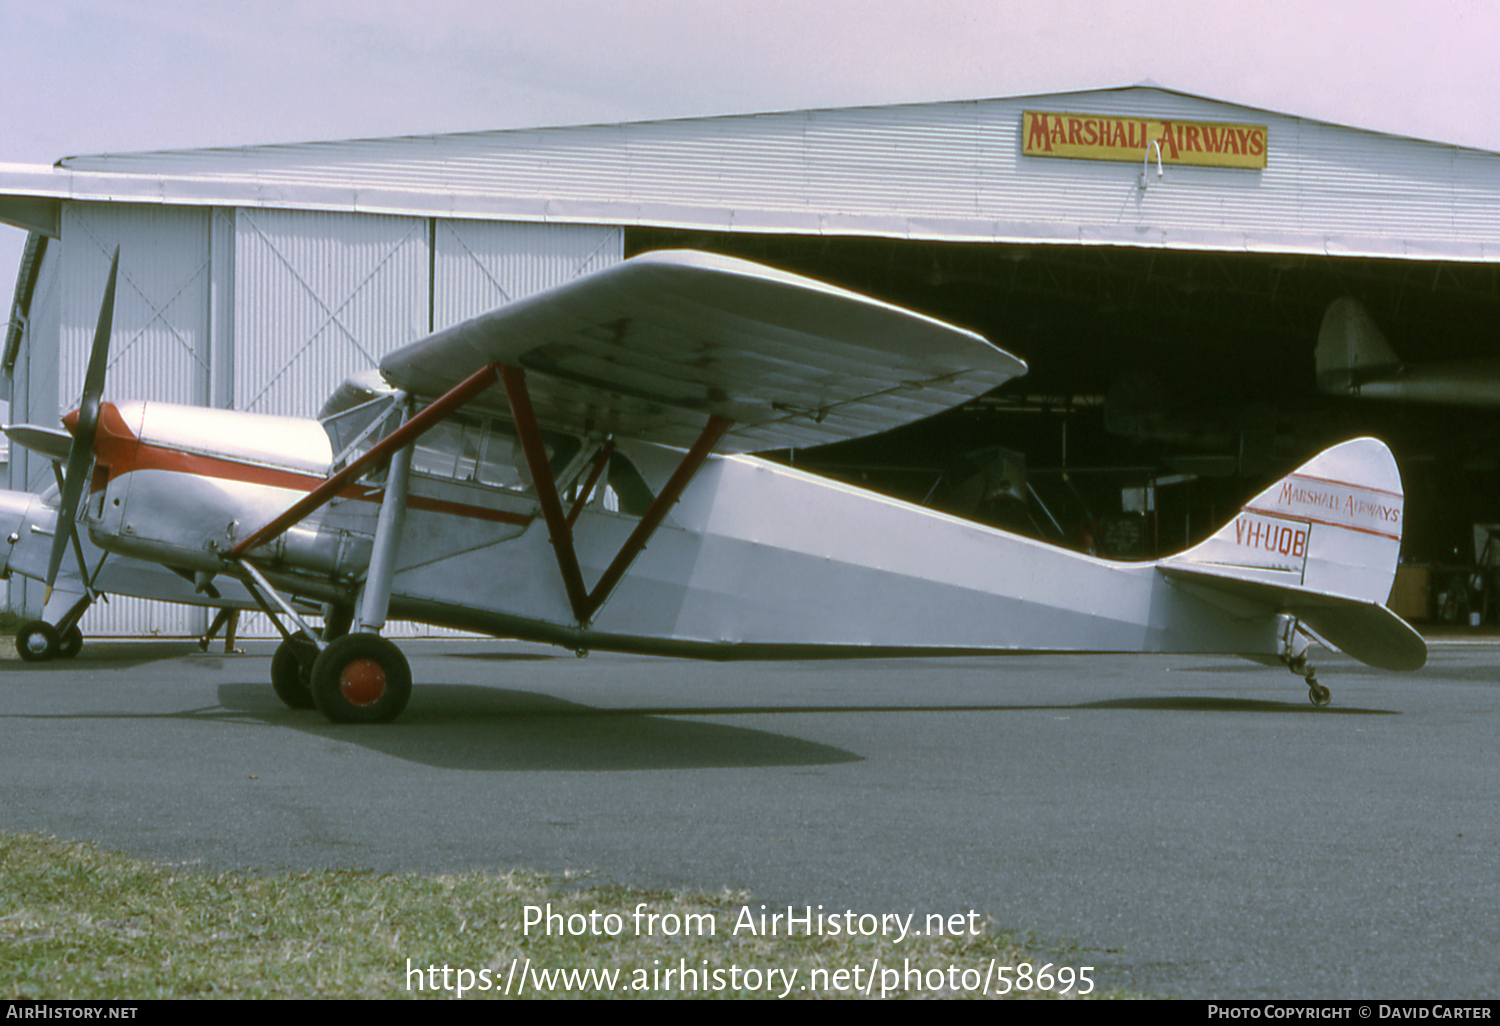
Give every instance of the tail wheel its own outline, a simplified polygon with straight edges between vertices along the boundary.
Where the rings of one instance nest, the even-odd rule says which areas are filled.
[[[284,704],[293,709],[312,709],[315,705],[309,684],[311,664],[317,653],[315,647],[304,641],[284,640],[275,651],[271,665],[271,680],[274,692]]]
[[[312,667],[310,685],[313,702],[331,721],[339,723],[384,723],[395,719],[404,709],[410,697],[411,677],[409,663],[396,645],[377,635],[361,633],[346,635],[331,642],[317,658]]]
[[[29,662],[44,662],[57,657],[61,647],[59,635],[53,626],[43,621],[34,621],[23,625],[17,633],[15,642],[18,654],[22,660]]]
[[[76,657],[80,652],[84,642],[84,638],[80,629],[74,624],[61,634],[59,649],[57,654],[59,658],[70,659]]]

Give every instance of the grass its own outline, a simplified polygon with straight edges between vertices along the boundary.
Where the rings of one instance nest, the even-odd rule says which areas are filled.
[[[267,874],[206,872],[144,862],[88,845],[32,835],[0,834],[0,998],[136,999],[196,997],[456,997],[458,984],[468,982],[471,997],[498,996],[519,976],[529,981],[525,996],[813,996],[864,996],[851,988],[871,979],[898,986],[903,960],[924,972],[923,986],[902,996],[970,996],[991,961],[1012,966],[1052,962],[1078,966],[1082,952],[1045,956],[986,926],[979,935],[870,938],[841,936],[764,937],[731,931],[747,906],[757,915],[761,905],[740,892],[711,895],[574,886],[579,882],[523,872],[438,876],[332,871]],[[527,905],[547,909],[556,914],[594,916],[599,931],[614,928],[618,936],[542,936],[539,926],[523,931]],[[713,936],[663,936],[659,925],[652,936],[637,936],[632,915],[640,903],[659,916],[713,916]],[[558,970],[618,973],[613,992],[600,988],[597,974],[566,988],[566,978],[553,976],[550,988],[537,981]],[[695,989],[664,973],[684,966],[704,973]],[[1096,983],[1092,997],[1134,996],[1101,992]],[[1034,986],[1023,997],[1046,996]]]

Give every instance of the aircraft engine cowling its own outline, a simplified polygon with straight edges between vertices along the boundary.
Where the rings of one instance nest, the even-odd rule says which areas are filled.
[[[179,568],[215,572],[224,569],[224,556],[237,541],[290,506],[325,476],[332,457],[327,436],[316,421],[221,410],[199,409],[156,403],[105,403],[96,450],[97,465],[84,517],[94,541],[105,549]],[[368,567],[377,503],[335,502],[254,555],[268,564],[286,563],[311,576],[346,581],[358,580]]]

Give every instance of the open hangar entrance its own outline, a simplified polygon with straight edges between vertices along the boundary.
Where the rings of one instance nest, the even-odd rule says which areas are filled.
[[[1027,361],[1030,372],[983,399],[935,420],[871,439],[783,455],[796,464],[925,503],[1117,558],[1139,558],[1176,551],[1211,534],[1254,494],[1324,447],[1361,434],[1382,438],[1397,456],[1407,493],[1403,561],[1429,568],[1433,598],[1478,561],[1473,525],[1500,522],[1500,413],[1480,408],[1375,401],[1325,394],[1316,384],[1314,348],[1330,302],[1350,296],[1364,304],[1402,359],[1414,363],[1477,359],[1492,353],[1500,318],[1500,269],[1490,264],[1074,245],[1010,245],[633,228],[625,234],[625,254],[688,246],[759,261],[875,296],[976,331]],[[1028,510],[995,499],[1001,485],[1020,485],[998,460],[1008,452],[1022,456]]]

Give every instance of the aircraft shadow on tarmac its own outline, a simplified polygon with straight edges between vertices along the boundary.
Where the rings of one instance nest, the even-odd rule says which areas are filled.
[[[821,765],[861,761],[862,757],[843,749],[756,729],[670,718],[674,715],[693,715],[695,711],[687,708],[670,714],[632,709],[597,709],[538,694],[470,685],[425,684],[414,689],[411,703],[396,724],[368,726],[332,725],[314,710],[296,711],[283,707],[265,685],[220,685],[218,698],[226,709],[323,737],[356,744],[398,758],[440,768],[491,771],[579,771],[588,772]]]
[[[5,672],[30,672],[44,674],[58,667],[77,669],[90,667],[94,664],[113,670],[133,668],[166,660],[202,655],[195,641],[188,639],[164,639],[162,640],[118,642],[102,641],[86,641],[82,650],[75,659],[52,662],[31,663],[6,660],[4,666]]]
[[[398,723],[373,726],[332,725],[314,710],[296,711],[283,707],[264,684],[224,684],[217,691],[224,710],[276,726],[289,726],[313,735],[348,742],[404,760],[441,768],[487,771],[614,771],[821,765],[861,761],[864,757],[843,749],[764,730],[699,721],[699,717],[837,714],[841,715],[1116,710],[1301,714],[1306,715],[1398,715],[1389,710],[1328,707],[1317,709],[1306,703],[1191,696],[1126,698],[1074,704],[951,706],[783,706],[595,708],[540,694],[465,684],[426,684],[414,689],[411,703]]]

